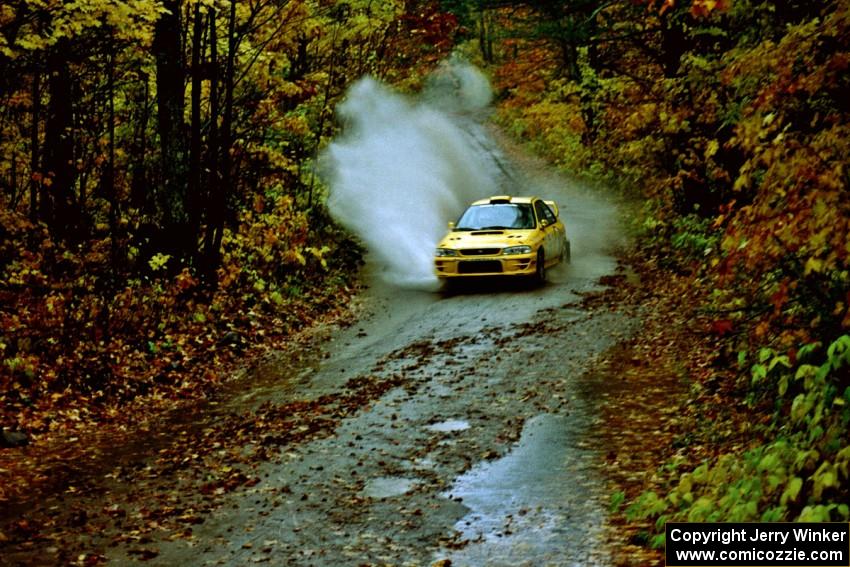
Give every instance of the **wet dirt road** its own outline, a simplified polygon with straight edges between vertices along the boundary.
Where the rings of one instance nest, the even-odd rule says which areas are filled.
[[[284,389],[271,368],[260,385],[248,390],[233,403],[309,399],[337,393],[347,381],[364,375],[395,383],[386,393],[344,419],[325,437],[288,447],[257,473],[264,481],[225,500],[225,504],[193,529],[192,539],[156,543],[158,554],[148,565],[243,565],[257,562],[275,565],[427,565],[447,559],[451,565],[608,565],[611,559],[606,548],[606,512],[610,494],[600,467],[605,448],[594,443],[600,387],[588,374],[599,356],[633,332],[637,322],[619,311],[594,311],[581,305],[581,294],[597,289],[599,278],[614,271],[617,263],[604,250],[615,214],[611,206],[588,191],[551,178],[536,181],[544,194],[560,199],[574,245],[574,264],[551,271],[544,287],[506,282],[481,282],[447,293],[398,289],[367,273],[371,286],[364,297],[363,318],[351,328],[335,332],[315,349],[314,363],[299,371],[297,380]],[[120,546],[106,554],[120,564],[131,559]]]
[[[616,260],[606,250],[617,242],[616,209],[596,192],[535,169],[518,161],[532,192],[558,200],[573,244],[573,264],[551,270],[545,287],[498,281],[484,281],[446,293],[401,289],[383,282],[375,268],[364,276],[370,287],[362,296],[359,321],[315,340],[294,360],[282,356],[271,359],[231,386],[231,395],[204,415],[183,418],[181,428],[168,429],[170,436],[191,437],[218,417],[291,402],[343,398],[346,386],[365,378],[384,387],[366,401],[336,413],[320,433],[292,443],[280,443],[279,451],[252,467],[256,481],[218,495],[215,503],[195,513],[189,508],[178,509],[191,528],[179,534],[132,530],[124,518],[152,518],[145,495],[154,490],[197,491],[198,486],[183,481],[183,471],[161,472],[146,486],[144,454],[105,481],[91,481],[85,496],[66,495],[43,503],[43,509],[102,510],[101,515],[117,517],[112,533],[89,528],[82,546],[94,555],[64,556],[61,545],[20,547],[5,559],[20,565],[57,565],[75,557],[80,564],[215,565],[470,565],[611,565],[606,518],[610,491],[602,471],[604,451],[593,434],[600,425],[598,406],[606,388],[591,377],[594,364],[606,351],[633,333],[639,323],[621,310],[596,310],[581,303],[582,294],[599,289],[599,279],[616,271]],[[147,459],[153,459],[165,442],[151,441]],[[265,442],[249,438],[245,451]],[[326,419],[318,409],[312,421]]]

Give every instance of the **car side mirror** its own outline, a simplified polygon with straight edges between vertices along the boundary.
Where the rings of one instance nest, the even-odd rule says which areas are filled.
[[[544,219],[540,221],[540,224],[543,229],[544,228],[548,226],[549,224],[550,223],[546,220]]]
[[[456,226],[454,221],[450,221],[446,224],[448,224],[448,229],[450,230],[454,230],[455,226]]]

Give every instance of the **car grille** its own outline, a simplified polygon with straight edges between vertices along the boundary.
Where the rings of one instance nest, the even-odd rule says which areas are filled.
[[[458,273],[465,274],[496,273],[502,273],[502,265],[500,261],[493,261],[483,261],[467,262],[461,261],[458,265]]]
[[[460,254],[464,256],[477,256],[496,255],[500,253],[501,249],[499,248],[480,248],[476,249],[464,249],[460,250]]]

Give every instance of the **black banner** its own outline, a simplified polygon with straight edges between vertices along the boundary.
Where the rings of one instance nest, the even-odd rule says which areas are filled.
[[[666,523],[666,565],[672,567],[710,567],[717,566],[740,567],[850,567],[850,524],[844,523]]]

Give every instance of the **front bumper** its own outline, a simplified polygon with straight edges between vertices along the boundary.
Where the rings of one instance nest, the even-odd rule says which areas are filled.
[[[486,276],[521,276],[534,275],[536,268],[536,254],[528,254],[466,257],[462,256],[449,256],[435,257],[434,261],[435,273],[438,278],[448,278]]]

